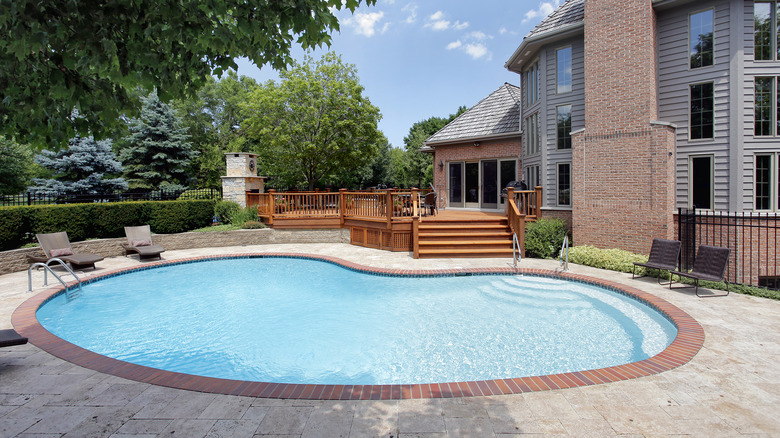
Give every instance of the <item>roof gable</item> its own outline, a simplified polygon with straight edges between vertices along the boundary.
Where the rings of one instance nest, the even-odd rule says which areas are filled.
[[[532,38],[549,33],[553,33],[560,29],[575,23],[584,22],[584,0],[567,0],[531,30],[525,38]]]
[[[460,140],[471,140],[483,137],[499,136],[503,134],[520,133],[520,107],[521,91],[519,87],[506,83],[481,101],[452,121],[425,141],[425,145],[440,143],[456,142]]]

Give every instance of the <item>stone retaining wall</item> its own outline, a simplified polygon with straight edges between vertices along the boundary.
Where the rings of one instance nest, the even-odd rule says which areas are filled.
[[[167,250],[248,245],[298,243],[349,243],[349,229],[297,230],[276,230],[268,228],[267,229],[222,231],[216,232],[191,232],[175,234],[154,234],[153,239],[154,243],[162,246]],[[111,238],[77,242],[70,242],[75,252],[85,252],[98,254],[104,257],[112,257],[124,255],[124,250],[119,243],[126,242],[126,238]],[[26,270],[29,266],[26,255],[38,255],[43,256],[43,252],[40,248],[36,247],[0,252],[0,274]]]

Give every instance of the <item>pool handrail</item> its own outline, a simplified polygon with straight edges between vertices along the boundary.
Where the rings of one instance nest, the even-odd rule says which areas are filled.
[[[56,262],[58,263],[75,278],[78,283],[80,293],[82,289],[81,281],[70,267],[62,260],[58,258],[52,258],[45,262],[37,262],[31,265],[28,269],[28,293],[32,293],[32,277],[31,273],[32,269],[40,267],[44,268],[44,286],[48,286],[48,282],[47,273],[49,272],[66,288],[68,287],[65,281],[50,268],[49,263]]]

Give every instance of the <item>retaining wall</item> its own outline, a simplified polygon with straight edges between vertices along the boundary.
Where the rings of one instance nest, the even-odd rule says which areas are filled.
[[[349,229],[297,230],[276,230],[268,228],[267,229],[222,231],[216,232],[190,232],[174,234],[153,234],[153,242],[162,246],[167,250],[173,250],[195,248],[269,244],[302,243],[349,243]],[[85,252],[98,254],[104,257],[124,256],[124,251],[120,244],[126,242],[126,238],[110,238],[76,242],[70,242],[75,252]],[[0,274],[26,270],[29,266],[26,255],[38,255],[43,256],[43,251],[38,247],[0,252]]]

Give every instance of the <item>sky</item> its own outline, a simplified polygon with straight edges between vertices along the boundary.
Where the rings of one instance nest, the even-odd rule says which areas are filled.
[[[524,36],[560,4],[561,0],[540,1],[536,0],[378,0],[374,6],[361,5],[353,13],[348,10],[335,12],[340,24],[340,32],[333,33],[331,46],[312,52],[316,59],[329,50],[341,55],[343,62],[355,65],[365,95],[383,113],[379,128],[394,147],[404,148],[403,139],[413,124],[433,116],[446,117],[456,112],[460,106],[472,107],[506,82],[520,86],[520,76],[505,69],[504,65],[521,43]],[[238,60],[238,74],[251,77],[261,82],[280,79],[277,73],[267,65],[260,69],[247,60]],[[292,54],[297,61],[303,60],[305,51],[297,47]]]

